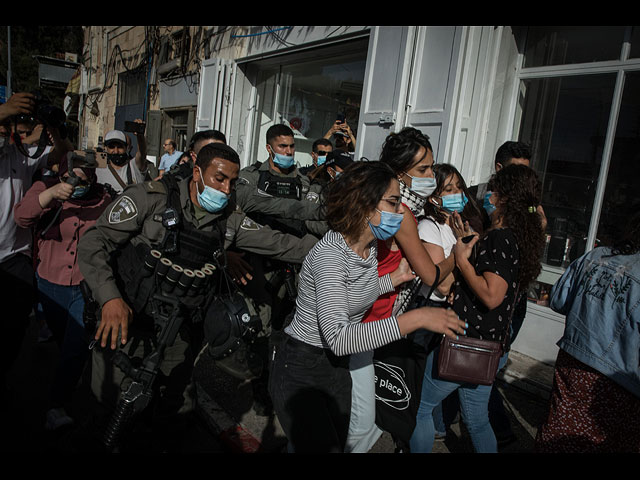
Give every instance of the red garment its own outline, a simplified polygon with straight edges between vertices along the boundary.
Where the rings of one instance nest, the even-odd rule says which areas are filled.
[[[377,240],[378,277],[380,277],[393,272],[398,266],[403,257],[403,253],[400,249],[393,251],[388,247],[386,241]],[[391,316],[394,303],[397,296],[397,290],[384,294],[378,298],[364,316],[362,322],[368,322],[387,318]]]
[[[591,367],[579,361],[561,349],[556,360],[554,380],[548,416],[538,430],[535,445],[536,452],[547,453],[640,453],[640,399],[636,396]]]
[[[37,238],[38,252],[37,256],[38,262],[37,272],[40,277],[54,284],[67,286],[78,285],[84,278],[79,270],[77,260],[77,248],[79,240],[86,230],[95,224],[98,218],[112,198],[106,192],[100,201],[94,205],[78,205],[69,201],[63,202],[63,207],[59,217],[59,225],[61,240]],[[37,196],[48,187],[41,181],[37,181],[26,193],[22,200],[15,205],[14,212],[15,221],[20,227],[27,228],[34,227],[43,216],[53,208],[42,209]],[[59,202],[52,202],[55,209],[59,206]]]
[[[378,277],[381,277],[392,272],[397,269],[404,255],[401,249],[393,251],[388,247],[386,241],[378,240],[377,245]],[[398,293],[397,287],[396,290],[380,296],[374,303],[370,309],[364,315],[362,322],[368,322],[387,318],[392,316],[393,307]],[[404,208],[408,209],[417,225],[417,220],[411,209],[403,203]]]

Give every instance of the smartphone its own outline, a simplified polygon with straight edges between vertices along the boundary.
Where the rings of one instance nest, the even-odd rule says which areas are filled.
[[[462,241],[464,243],[468,243],[473,239],[475,235],[469,235],[464,237],[463,236]]]
[[[128,121],[125,121],[125,126],[124,130],[127,132],[138,133],[144,134],[146,125],[145,123],[141,123]]]
[[[102,152],[96,151],[96,159],[98,168],[107,168],[107,156],[106,152]]]
[[[345,115],[342,113],[338,113],[337,116],[336,121],[339,123],[344,123],[345,119]]]

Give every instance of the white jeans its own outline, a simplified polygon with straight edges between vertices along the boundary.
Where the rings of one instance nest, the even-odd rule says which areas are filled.
[[[351,396],[352,400],[350,422],[345,449],[345,453],[367,453],[377,441],[382,433],[375,423],[375,379],[373,361],[373,351],[369,351],[351,355],[349,367],[352,381],[352,391]]]

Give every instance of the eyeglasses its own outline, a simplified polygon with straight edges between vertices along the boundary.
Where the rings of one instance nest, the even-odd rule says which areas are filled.
[[[126,147],[126,145],[120,142],[107,142],[109,143],[105,143],[105,147],[109,148]]]

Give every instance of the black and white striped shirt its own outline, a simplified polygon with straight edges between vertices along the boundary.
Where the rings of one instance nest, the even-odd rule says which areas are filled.
[[[371,350],[401,338],[397,320],[394,316],[377,321],[361,323],[363,316],[379,296],[394,289],[389,275],[378,277],[376,241],[372,242],[368,258],[364,259],[355,253],[346,243],[342,235],[330,230],[314,247],[306,257],[300,272],[295,317],[285,332],[299,340],[318,347],[329,348],[335,355],[346,355]]]

